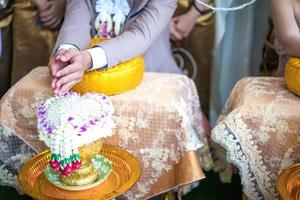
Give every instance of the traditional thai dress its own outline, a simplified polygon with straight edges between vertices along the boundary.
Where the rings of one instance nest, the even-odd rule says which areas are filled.
[[[189,36],[185,39],[179,42],[173,44],[173,50],[175,54],[176,59],[178,55],[182,58],[177,59],[178,63],[181,68],[184,68],[184,72],[195,81],[199,94],[201,101],[202,109],[207,117],[208,115],[209,105],[211,69],[213,57],[214,39],[215,31],[215,27],[214,14],[211,12],[200,16],[197,21],[197,23],[192,31]],[[178,7],[175,15],[179,15],[185,13],[188,9],[190,5],[191,1],[189,0],[178,0]],[[179,50],[176,48],[180,48]]]
[[[55,30],[50,30],[43,27],[38,18],[38,11],[35,5],[29,0],[13,0],[15,1],[10,1],[6,8],[0,11],[0,25],[2,33],[2,54],[0,60],[0,97],[5,93],[7,89],[34,68],[43,65],[43,66],[47,65],[56,39],[57,33]]]

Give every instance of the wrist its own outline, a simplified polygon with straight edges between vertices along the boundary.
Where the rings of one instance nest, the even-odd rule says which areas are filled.
[[[192,18],[196,20],[201,14],[194,6],[191,6],[191,7],[188,12],[188,13]]]
[[[193,10],[197,12],[199,16],[202,15],[206,14],[207,13],[211,11],[207,8],[207,7],[200,3],[195,1],[196,0],[193,0],[191,6],[191,8],[195,9]],[[207,4],[211,1],[209,0],[202,0],[201,2],[205,4]]]
[[[82,51],[83,57],[84,63],[83,61],[84,70],[86,71],[92,68],[93,62],[92,63],[92,58],[89,52],[85,51]]]
[[[84,51],[88,52],[91,58],[92,62],[92,67],[88,69],[88,71],[102,68],[102,69],[107,67],[108,62],[107,61],[107,57],[105,52],[102,47],[96,46],[94,47],[86,50]]]

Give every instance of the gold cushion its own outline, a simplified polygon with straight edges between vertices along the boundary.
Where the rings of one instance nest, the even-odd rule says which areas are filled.
[[[81,82],[75,85],[71,90],[78,93],[83,94],[87,92],[92,92],[101,93],[107,95],[112,95],[122,93],[132,89],[139,85],[142,80],[144,72],[144,60],[142,56],[138,56],[130,60],[119,64],[106,70],[95,70],[88,72],[86,72]],[[90,46],[97,44],[104,40],[99,38],[98,38],[91,41]]]
[[[285,81],[287,86],[290,91],[300,96],[300,59],[298,58],[290,58],[288,62],[285,67]]]

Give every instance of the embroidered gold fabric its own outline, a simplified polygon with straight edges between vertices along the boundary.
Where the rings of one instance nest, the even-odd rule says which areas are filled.
[[[300,136],[299,132],[300,128],[300,98],[287,90],[283,78],[274,78],[261,77],[257,78],[247,78],[243,79],[236,84],[220,117],[218,124],[212,131],[212,139],[223,146],[227,151],[227,159],[238,167],[240,171],[244,191],[249,199],[278,199],[279,195],[275,187],[278,176],[286,168],[300,161]],[[224,164],[218,167],[224,172],[226,170],[230,172],[228,163],[224,162],[218,162]],[[219,160],[224,160],[226,155],[222,153],[218,155]]]
[[[117,125],[114,136],[103,141],[121,147],[132,153],[141,161],[142,167],[141,177],[137,184],[125,195],[130,199],[141,199],[155,195],[181,185],[196,181],[204,177],[199,161],[201,158],[201,166],[211,167],[211,159],[202,124],[202,118],[199,101],[196,89],[192,80],[183,75],[151,73],[145,73],[142,83],[135,89],[125,93],[111,97],[115,110],[113,117]],[[8,182],[1,177],[9,179],[13,186],[15,176],[11,169],[17,170],[18,166],[14,166],[14,158],[23,157],[17,160],[19,164],[25,161],[32,153],[44,150],[46,145],[39,141],[36,126],[36,112],[38,104],[51,95],[49,69],[45,67],[38,67],[32,71],[9,90],[0,103],[0,160],[5,159],[4,165],[0,163],[0,183]],[[24,145],[23,149],[17,148],[14,141]],[[1,172],[1,167],[8,170]]]

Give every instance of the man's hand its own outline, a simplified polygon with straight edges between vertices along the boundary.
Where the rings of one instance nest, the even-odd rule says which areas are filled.
[[[51,86],[54,90],[57,80],[56,73],[68,65],[69,65],[69,62],[67,61],[61,61],[63,60],[59,59],[61,54],[62,56],[66,51],[65,49],[61,49],[51,58],[49,63],[48,65],[50,69],[51,74],[53,78],[51,84]]]
[[[65,0],[52,0],[50,1],[46,1],[48,2],[47,7],[42,8],[40,11],[40,18],[44,26],[50,28],[50,29],[54,29],[58,27],[61,23],[63,19],[64,15],[65,5]]]
[[[74,85],[82,80],[84,73],[86,70],[91,68],[92,64],[92,59],[90,55],[87,51],[79,51],[76,49],[71,48],[63,52],[58,54],[55,59],[60,63],[68,63],[66,67],[60,68],[56,71],[57,67],[51,72],[54,73],[54,78],[52,82],[52,86],[54,89],[54,93],[57,95],[62,95],[69,91],[69,89],[73,87]]]
[[[175,41],[181,40],[187,37],[190,33],[195,25],[197,21],[197,17],[200,15],[194,7],[191,7],[191,8],[188,12],[184,14],[173,18],[171,22],[170,31],[171,35],[171,39]]]

